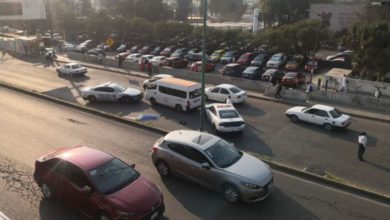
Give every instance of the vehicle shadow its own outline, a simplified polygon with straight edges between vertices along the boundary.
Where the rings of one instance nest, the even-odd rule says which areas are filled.
[[[43,220],[54,220],[52,219],[61,220],[70,220],[68,219],[77,220],[88,220],[88,218],[76,212],[70,208],[61,203],[56,200],[52,199],[50,200],[46,199],[42,199],[39,205],[39,209],[40,219]]]
[[[265,115],[266,113],[266,112],[256,106],[251,103],[247,102],[240,104],[235,106],[237,110],[242,116],[257,117],[261,117]]]
[[[212,220],[217,219],[231,220],[244,219],[313,219],[319,219],[307,209],[296,202],[280,190],[276,188],[270,196],[263,201],[255,203],[249,203],[245,204],[233,205],[225,201],[222,195],[217,192],[211,191],[194,184],[190,183],[178,178],[162,178],[163,183],[173,196],[189,211],[201,219],[208,219]],[[238,219],[237,216],[241,216]]]
[[[91,78],[87,75],[75,76],[69,76],[61,74],[58,74],[58,77],[69,81],[72,82],[82,82],[87,81]]]
[[[147,114],[148,109],[150,108],[148,104],[143,101],[139,103],[133,103],[113,102],[103,102],[91,103],[87,102],[86,105],[88,107],[94,108],[98,110],[106,112],[120,116],[128,116],[132,113]]]
[[[385,167],[385,166],[374,163],[369,160],[365,159],[365,163],[366,163],[374,167],[382,170],[386,172],[390,173],[390,167]]]

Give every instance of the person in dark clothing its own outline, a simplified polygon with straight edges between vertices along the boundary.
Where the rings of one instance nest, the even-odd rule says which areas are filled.
[[[282,87],[280,79],[277,83],[276,87],[276,91],[274,97],[275,98],[282,98],[281,94],[279,93],[282,91]]]
[[[360,161],[364,161],[363,156],[364,153],[367,146],[367,136],[366,132],[362,132],[362,134],[361,132],[358,138],[358,148],[359,146],[358,154],[358,158]]]

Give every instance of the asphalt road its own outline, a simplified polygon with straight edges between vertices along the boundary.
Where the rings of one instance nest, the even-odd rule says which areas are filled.
[[[293,124],[284,116],[284,111],[291,106],[283,104],[254,99],[248,99],[246,103],[238,107],[239,112],[243,115],[247,123],[247,128],[242,136],[224,136],[243,150],[268,156],[278,161],[303,169],[314,170],[318,173],[328,173],[344,180],[373,190],[390,194],[390,162],[388,158],[390,154],[390,140],[388,136],[389,124],[360,118],[353,118],[352,124],[347,130],[329,132],[320,127],[303,123]],[[123,75],[107,71],[96,70],[90,68],[86,77],[76,78],[59,78],[54,70],[54,66],[50,66],[37,62],[23,62],[12,58],[0,67],[0,80],[19,86],[35,90],[39,92],[125,117],[136,117],[141,114],[148,113],[157,113],[161,115],[160,120],[147,123],[169,130],[180,128],[199,129],[199,111],[178,114],[171,109],[163,107],[151,107],[147,101],[132,105],[117,103],[99,103],[91,105],[82,101],[80,89],[85,86],[94,85],[108,81],[117,82],[126,86],[139,87],[144,79],[132,76]],[[357,160],[357,136],[362,131],[368,132],[369,146],[365,154],[366,163],[362,163]],[[210,131],[210,124],[206,122],[206,129]]]
[[[147,131],[124,125],[28,96],[19,94],[5,89],[0,89],[1,122],[0,129],[1,146],[0,161],[0,211],[12,219],[42,219],[46,220],[59,219],[68,219],[81,220],[85,218],[57,202],[49,202],[42,200],[38,187],[33,183],[32,176],[35,159],[41,155],[58,147],[65,146],[85,145],[102,150],[117,156],[129,163],[135,162],[138,170],[145,176],[160,186],[165,197],[166,207],[165,219],[304,219],[390,219],[390,207],[372,201],[293,177],[279,172],[275,172],[275,190],[271,196],[262,202],[253,204],[231,205],[224,201],[219,194],[206,190],[195,185],[176,178],[166,179],[161,179],[151,162],[150,155],[151,146],[159,136]]]

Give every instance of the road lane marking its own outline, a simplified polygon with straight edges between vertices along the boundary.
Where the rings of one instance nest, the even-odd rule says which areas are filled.
[[[7,216],[0,211],[0,220],[10,220]]]

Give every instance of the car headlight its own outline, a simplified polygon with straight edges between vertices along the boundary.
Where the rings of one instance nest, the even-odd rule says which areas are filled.
[[[121,220],[122,219],[130,219],[133,215],[134,217],[134,213],[129,212],[125,212],[117,211],[117,213]]]
[[[255,189],[259,189],[262,187],[255,184],[248,183],[244,182],[241,182],[243,185],[250,189],[257,190]]]

